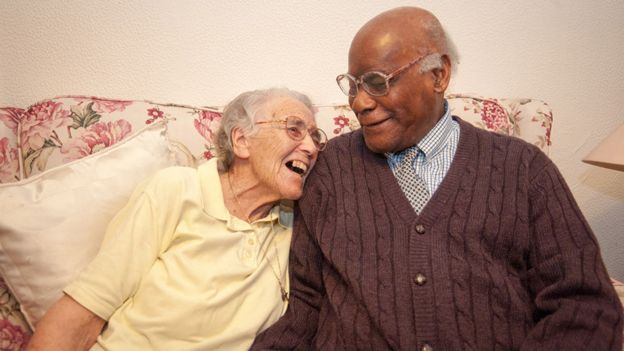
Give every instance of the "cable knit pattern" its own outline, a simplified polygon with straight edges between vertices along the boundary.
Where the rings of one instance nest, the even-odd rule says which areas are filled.
[[[360,131],[332,139],[306,182],[305,196],[300,200],[291,251],[291,303],[285,316],[257,338],[252,349],[321,350],[420,350],[426,343],[436,350],[622,350],[622,308],[604,268],[596,240],[556,167],[540,150],[522,140],[480,130],[457,118],[461,129],[458,149],[448,173],[419,216],[415,214],[383,157],[367,150]]]

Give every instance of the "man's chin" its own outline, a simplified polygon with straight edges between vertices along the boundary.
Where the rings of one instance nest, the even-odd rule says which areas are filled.
[[[372,137],[368,137],[364,135],[365,144],[370,151],[381,154],[388,152],[392,152],[392,145],[387,142],[387,138],[377,137],[379,136]]]

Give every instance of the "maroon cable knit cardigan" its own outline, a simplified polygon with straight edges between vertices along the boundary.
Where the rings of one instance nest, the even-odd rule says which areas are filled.
[[[622,348],[622,309],[603,264],[596,239],[556,167],[539,149],[521,140],[480,130],[456,118],[460,124],[460,140],[452,165],[443,181],[419,216],[414,213],[382,155],[374,154],[366,148],[360,131],[335,138],[321,155],[307,182],[304,197],[300,200],[290,256],[291,292],[290,305],[284,317],[257,338],[252,349],[345,350],[618,350]]]

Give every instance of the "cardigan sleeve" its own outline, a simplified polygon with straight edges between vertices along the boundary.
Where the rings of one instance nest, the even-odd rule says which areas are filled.
[[[298,206],[295,211],[295,222],[289,260],[290,278],[290,293],[289,306],[284,316],[275,324],[259,335],[252,346],[251,350],[307,350],[312,349],[313,339],[317,330],[321,301],[325,296],[322,280],[321,264],[322,260],[319,248],[312,236],[308,226],[302,216]]]
[[[622,350],[622,307],[612,286],[601,257],[597,241],[560,173],[546,156],[538,156],[539,171],[531,181],[528,193],[529,199],[529,224],[531,239],[531,244],[527,282],[535,307],[534,315],[536,323],[529,332],[521,350]]]

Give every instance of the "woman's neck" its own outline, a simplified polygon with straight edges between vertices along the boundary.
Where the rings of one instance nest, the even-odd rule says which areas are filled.
[[[248,222],[252,222],[268,215],[271,209],[279,200],[275,195],[271,196],[269,192],[265,190],[263,186],[253,174],[241,167],[231,167],[227,172],[220,172],[220,180],[226,207],[231,214],[238,218]]]

